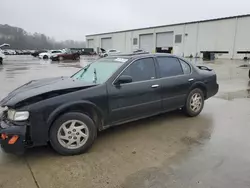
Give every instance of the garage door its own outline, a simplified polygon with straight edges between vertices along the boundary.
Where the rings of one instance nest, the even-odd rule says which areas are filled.
[[[88,47],[89,48],[94,48],[94,39],[88,39],[88,45],[87,43]]]
[[[140,35],[139,38],[139,48],[149,52],[152,52],[154,49],[153,38],[153,34],[146,34],[144,35]]]
[[[102,38],[101,41],[101,48],[106,49],[104,50],[112,49],[112,38]]]
[[[166,32],[162,33],[157,33],[156,36],[156,47],[173,47],[173,43],[174,37],[173,32]]]

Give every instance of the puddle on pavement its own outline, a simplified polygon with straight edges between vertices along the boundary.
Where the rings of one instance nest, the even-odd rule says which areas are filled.
[[[215,96],[218,98],[228,100],[230,101],[235,99],[250,98],[250,88],[246,90],[242,90],[233,92],[221,93]]]

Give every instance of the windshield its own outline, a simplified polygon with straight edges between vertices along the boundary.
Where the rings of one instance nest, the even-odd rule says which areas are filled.
[[[87,81],[85,82],[90,82],[94,83],[101,84],[107,81],[118,68],[129,59],[119,58],[104,58],[97,60],[97,61],[90,64],[85,67],[72,76],[72,78]]]

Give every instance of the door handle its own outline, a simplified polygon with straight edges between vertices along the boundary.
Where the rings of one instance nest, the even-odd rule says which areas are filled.
[[[189,82],[194,81],[194,79],[192,78],[188,80]]]
[[[158,88],[160,86],[158,85],[152,85],[151,88]]]

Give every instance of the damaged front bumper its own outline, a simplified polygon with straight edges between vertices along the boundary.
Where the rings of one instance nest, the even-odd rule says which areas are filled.
[[[4,151],[8,153],[12,153],[17,154],[24,153],[26,144],[25,145],[26,131],[27,126],[24,125],[20,126],[15,125],[7,120],[1,118],[1,114],[0,117],[0,143],[1,147]]]

